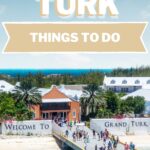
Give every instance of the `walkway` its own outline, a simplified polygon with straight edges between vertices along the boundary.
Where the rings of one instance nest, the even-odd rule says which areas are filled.
[[[84,140],[83,139],[80,141],[73,141],[73,136],[72,138],[73,132],[77,131],[76,130],[76,126],[73,126],[71,130],[69,129],[67,128],[69,127],[63,126],[65,127],[60,127],[55,123],[53,123],[53,134],[56,135],[63,137],[68,140],[66,142],[68,141],[76,145],[80,150],[84,150],[85,146]],[[93,137],[93,133],[92,130],[88,128],[85,126],[80,126],[81,131],[82,129],[87,132],[88,132],[89,136],[89,143],[86,144],[86,150],[95,150],[95,146],[96,144],[98,148],[102,146],[104,146],[103,143],[103,141],[102,140],[98,141],[98,137],[97,135],[95,140]],[[123,145],[119,144],[118,145],[117,150],[124,150]],[[69,135],[68,138],[65,138],[65,131],[67,130],[69,131]],[[60,139],[61,141],[61,138]]]

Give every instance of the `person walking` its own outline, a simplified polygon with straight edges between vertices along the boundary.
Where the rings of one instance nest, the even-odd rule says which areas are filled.
[[[95,146],[95,150],[98,150],[97,143]]]
[[[65,134],[68,139],[69,133],[69,132],[70,131],[66,130]]]
[[[135,145],[131,142],[129,147],[130,149],[131,150],[135,150]]]
[[[101,137],[99,132],[98,135],[98,141],[100,141]]]
[[[93,139],[97,138],[96,137],[95,133],[96,134],[95,130],[93,130],[93,131]]]
[[[73,136],[73,141],[76,142],[76,133],[74,132],[72,136]]]
[[[114,138],[113,145],[114,150],[116,150],[117,146],[117,142]]]
[[[112,144],[112,143],[109,139],[108,146],[108,150],[112,150],[113,149]]]
[[[117,135],[116,141],[118,145],[119,142],[119,137]]]
[[[101,131],[100,134],[101,139],[103,139],[103,131]]]
[[[125,150],[129,150],[129,145],[126,143],[125,142],[124,149]]]

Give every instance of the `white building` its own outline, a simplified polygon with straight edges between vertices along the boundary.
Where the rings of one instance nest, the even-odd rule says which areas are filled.
[[[139,96],[144,97],[145,101],[146,101],[145,106],[145,114],[150,114],[150,89],[140,89],[136,91],[128,94],[125,96],[121,98],[124,99],[124,100],[128,98],[129,97],[134,97]]]
[[[118,92],[121,92],[130,93],[143,88],[149,88],[150,90],[150,77],[106,77],[105,75],[104,79],[103,84],[104,89],[107,90],[112,90],[112,91],[120,93]]]
[[[0,92],[7,92],[7,93],[12,91],[13,90],[15,86],[3,80],[0,80]]]

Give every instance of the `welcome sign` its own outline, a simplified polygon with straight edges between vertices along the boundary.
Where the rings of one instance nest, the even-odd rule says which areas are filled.
[[[50,120],[42,120],[38,121],[18,121],[6,122],[2,123],[2,134],[7,135],[51,135],[52,133],[52,121]]]
[[[125,118],[123,119],[91,119],[90,126],[91,128],[96,130],[98,132],[102,131],[100,130],[105,130],[107,128],[109,132],[115,135],[119,135],[134,134],[134,135],[139,134],[137,135],[144,134],[149,134],[150,132],[150,118]]]
[[[143,34],[146,28],[147,22],[108,22],[104,23],[100,22],[63,22],[46,22],[42,23],[36,22],[22,22],[24,23],[16,22],[4,22],[3,25],[8,37],[8,40],[4,48],[4,52],[145,52],[146,50],[144,43],[142,39]],[[117,1],[111,0],[58,0],[50,2],[49,0],[40,0],[40,12],[41,16],[49,17],[52,12],[65,19],[65,17],[82,17],[86,16],[91,17],[104,17],[108,14],[110,17],[119,16],[119,9],[116,5]]]

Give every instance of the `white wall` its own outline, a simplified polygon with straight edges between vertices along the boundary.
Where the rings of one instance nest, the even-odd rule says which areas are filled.
[[[150,118],[127,118],[123,119],[91,119],[90,126],[90,128],[96,130],[98,132],[102,131],[100,130],[105,130],[107,128],[109,132],[110,132],[115,135],[125,135],[126,133],[131,134],[150,134]]]
[[[0,134],[2,134],[2,124],[0,122]]]
[[[7,135],[5,134],[9,134],[26,135],[32,134],[35,135],[51,135],[52,133],[52,121],[50,120],[41,120],[39,121],[24,121],[16,122],[18,121],[8,122],[2,123],[2,134]]]

